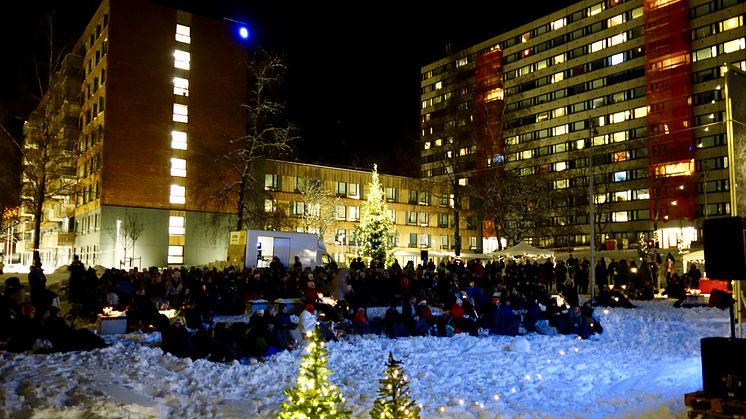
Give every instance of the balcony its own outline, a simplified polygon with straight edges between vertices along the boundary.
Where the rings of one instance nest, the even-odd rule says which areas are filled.
[[[42,239],[40,245],[41,249],[45,249],[61,247],[70,247],[74,245],[74,233],[70,232],[50,232],[42,234]]]

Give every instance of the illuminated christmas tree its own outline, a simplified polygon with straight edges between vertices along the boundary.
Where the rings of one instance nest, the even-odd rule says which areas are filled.
[[[282,410],[279,414],[280,419],[294,419],[347,418],[351,417],[351,411],[345,409],[343,398],[337,387],[329,383],[328,378],[331,371],[327,368],[328,356],[325,342],[321,338],[319,328],[312,334],[311,339],[307,344],[300,365],[300,370],[295,387],[286,389],[285,393],[289,398],[282,406]]]
[[[377,392],[379,396],[374,402],[373,408],[370,414],[372,419],[400,419],[419,418],[420,409],[409,396],[409,392],[408,383],[402,368],[402,362],[394,359],[390,352],[388,361],[386,365],[385,377],[380,380],[381,385]]]
[[[395,248],[394,239],[396,233],[394,225],[387,211],[383,189],[379,181],[376,164],[374,165],[371,181],[368,186],[369,188],[367,200],[362,206],[359,225],[353,232],[353,237],[359,248],[359,254],[376,262],[382,262],[387,265],[393,262]]]

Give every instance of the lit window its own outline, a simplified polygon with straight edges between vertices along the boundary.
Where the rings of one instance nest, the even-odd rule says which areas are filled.
[[[397,192],[396,188],[392,187],[386,187],[385,190],[385,196],[386,200],[391,202],[395,202],[397,198]]]
[[[169,235],[185,235],[185,217],[181,216],[169,216]]]
[[[279,175],[275,174],[266,173],[265,176],[264,189],[268,191],[275,191],[279,190],[280,182],[280,180]]]
[[[554,83],[561,81],[564,79],[564,74],[563,72],[559,72],[554,74],[551,76],[551,82]]]
[[[599,3],[595,5],[590,7],[588,10],[588,14],[589,16],[593,16],[602,12],[604,9],[605,2],[603,3]]]
[[[187,133],[182,131],[172,131],[171,134],[172,138],[171,145],[172,149],[187,150]]]
[[[680,0],[654,0],[650,2],[649,6],[651,10],[666,6],[667,5],[676,2]]]
[[[184,259],[183,256],[184,250],[184,246],[173,246],[169,245],[168,248],[168,255],[167,262],[170,264],[182,264]]]
[[[566,170],[567,168],[567,163],[563,161],[562,162],[558,162],[554,164],[554,171],[558,171],[557,172]]]
[[[564,53],[553,57],[552,59],[553,61],[553,65],[556,65],[565,62],[565,55]]]
[[[579,150],[584,148],[585,146],[585,140],[581,140],[583,139],[579,140],[576,140],[576,149],[578,149]]]
[[[625,191],[619,191],[614,193],[613,196],[613,200],[617,202],[629,201],[631,198],[631,193],[630,189]]]
[[[185,96],[189,96],[189,80],[184,78],[176,77],[173,80],[174,88],[174,92],[173,90],[174,95]]]
[[[693,61],[695,62],[710,58],[717,56],[717,46],[712,46],[710,47],[704,48],[693,52]]]
[[[352,198],[360,198],[360,185],[358,184],[351,183],[348,185],[349,191],[349,192],[348,196]]]
[[[618,45],[627,41],[627,34],[628,33],[624,32],[609,38],[609,47],[613,46]]]
[[[191,39],[190,36],[190,27],[188,26],[177,24],[176,26],[176,30],[175,39],[176,41],[184,43],[189,44]]]
[[[181,104],[173,104],[173,121],[187,123],[188,121],[188,106]]]
[[[171,176],[182,177],[186,177],[186,160],[178,158],[171,158]]]
[[[684,160],[686,161],[659,164],[654,166],[655,177],[689,176],[694,174],[694,166],[693,161]]]
[[[490,90],[489,90],[485,96],[485,102],[489,102],[495,100],[503,100],[504,96],[504,90],[501,88],[494,88]]]
[[[612,27],[620,24],[624,22],[625,20],[625,16],[624,14],[620,14],[618,15],[608,19],[607,23],[608,27]]]
[[[459,178],[458,180],[458,184],[461,186],[467,186],[468,184],[468,179],[466,178]]]
[[[424,149],[427,150],[431,148],[431,143],[429,141],[424,143]]]
[[[179,69],[190,70],[190,53],[185,51],[175,50],[173,56],[174,54],[174,67]]]
[[[265,213],[270,213],[275,211],[276,209],[276,201],[272,199],[265,199],[264,204],[264,209]]]
[[[647,107],[645,106],[641,107],[639,107],[635,109],[634,110],[634,118],[639,118],[646,117],[647,115]]]
[[[623,112],[618,112],[611,115],[610,116],[610,123],[619,123],[624,121],[628,119],[629,111],[621,111]]]
[[[621,132],[616,132],[612,134],[611,135],[611,141],[615,143],[620,142],[626,141],[627,139],[627,131],[619,131]]]
[[[185,204],[185,187],[180,185],[171,185],[170,190],[170,203],[175,204]]]
[[[436,139],[434,143],[435,146],[437,147],[442,146],[442,139]]]
[[[554,127],[553,130],[553,135],[555,136],[567,134],[567,125],[560,125],[562,126]]]
[[[723,51],[725,54],[741,50],[746,48],[746,38],[741,38],[723,43]]]
[[[617,212],[613,212],[612,215],[612,222],[627,222],[628,220],[628,213],[625,211],[621,211]]]
[[[569,187],[569,180],[567,179],[561,179],[553,182],[553,188],[556,189],[565,189]]]
[[[625,171],[619,171],[614,173],[614,181],[617,182],[622,182],[627,180],[627,172]]]
[[[624,53],[617,53],[619,54],[615,54],[610,57],[610,63],[613,67],[613,65],[617,65],[623,62],[624,62]]]
[[[593,53],[601,50],[605,48],[605,40],[600,40],[596,42],[595,42],[590,45],[590,52]]]
[[[435,83],[435,90],[439,90],[443,88],[443,86],[442,81],[439,81]]]
[[[560,107],[562,108],[558,108],[552,111],[552,117],[555,118],[563,116],[566,114],[565,109],[565,107]]]
[[[557,20],[551,23],[551,28],[552,30],[556,30],[561,28],[564,27],[566,22],[566,18],[563,17],[563,18]]]
[[[739,27],[743,25],[743,16],[736,16],[723,21],[719,22],[719,31],[722,32]]]
[[[460,67],[464,66],[468,64],[468,57],[464,57],[464,58],[459,59],[456,64],[457,68]]]
[[[532,158],[532,150],[523,150],[525,151],[521,152],[521,159],[528,159]]]
[[[629,156],[627,151],[619,151],[621,152],[616,152],[612,153],[612,162],[621,162],[629,160]]]
[[[359,220],[360,216],[359,207],[355,206],[351,206],[349,207],[348,208],[348,220],[352,221],[356,221]]]
[[[338,220],[345,220],[346,216],[346,207],[342,205],[336,205],[335,208],[335,218]]]

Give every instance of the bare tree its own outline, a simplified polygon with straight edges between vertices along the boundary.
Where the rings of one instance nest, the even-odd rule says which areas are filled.
[[[335,215],[335,208],[340,202],[339,198],[334,198],[330,192],[325,188],[321,179],[314,177],[307,177],[302,179],[299,186],[299,191],[303,199],[304,204],[302,218],[302,225],[306,232],[315,232],[322,242],[327,230],[336,222]]]
[[[261,159],[281,157],[291,153],[293,142],[298,139],[295,128],[284,119],[284,104],[276,99],[283,84],[286,65],[281,57],[265,51],[257,51],[248,61],[249,92],[247,104],[243,105],[247,113],[247,132],[243,137],[230,141],[235,148],[220,158],[223,163],[228,165],[236,174],[236,182],[222,185],[216,193],[218,199],[233,199],[237,196],[236,208],[237,214],[236,229],[254,228],[266,218],[265,197],[260,196],[264,188],[254,176],[253,171],[255,163]]]
[[[488,191],[484,199],[483,211],[486,216],[493,220],[498,231],[504,233],[516,243],[522,240],[525,235],[533,233],[546,217],[551,204],[551,184],[548,176],[542,174],[530,176],[517,176],[506,172],[507,175],[493,178]]]
[[[121,232],[123,243],[125,261],[127,258],[127,249],[132,248],[131,259],[135,260],[135,245],[144,230],[144,224],[139,219],[137,215],[127,210],[122,221]]]

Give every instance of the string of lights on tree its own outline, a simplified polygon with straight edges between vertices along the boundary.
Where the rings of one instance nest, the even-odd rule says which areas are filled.
[[[419,418],[420,408],[416,404],[414,400],[410,399],[408,380],[402,368],[402,361],[396,360],[390,352],[389,357],[386,365],[385,376],[378,381],[381,385],[377,391],[378,397],[374,402],[373,408],[370,414],[372,419],[410,419]]]
[[[344,399],[338,388],[330,383],[328,377],[331,372],[327,367],[328,359],[326,344],[323,340],[318,326],[316,331],[308,336],[309,340],[304,348],[305,352],[301,360],[299,374],[296,382],[296,386],[285,390],[288,400],[283,403],[279,418],[284,419],[313,419],[336,418],[351,418],[351,411],[345,408]]]

